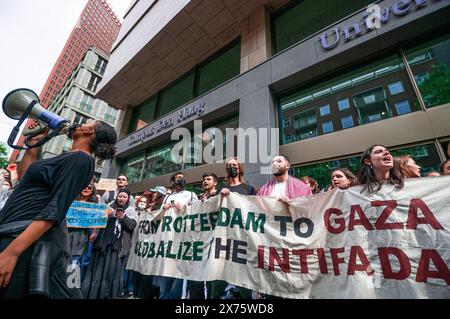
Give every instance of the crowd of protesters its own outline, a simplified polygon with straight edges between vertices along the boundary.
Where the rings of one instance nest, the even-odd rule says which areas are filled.
[[[175,207],[182,211],[186,206],[201,201],[206,201],[215,196],[227,196],[232,192],[243,195],[251,195],[275,197],[280,201],[287,204],[289,200],[303,196],[308,196],[337,188],[344,190],[359,184],[370,193],[377,192],[385,182],[391,184],[398,188],[403,188],[404,179],[421,177],[420,168],[411,156],[393,157],[387,148],[381,145],[373,145],[362,154],[359,171],[357,175],[347,168],[338,168],[330,172],[330,186],[321,190],[315,178],[311,176],[304,176],[298,179],[288,174],[291,164],[289,158],[283,155],[275,156],[272,160],[272,179],[258,189],[244,181],[244,164],[237,158],[230,158],[225,165],[225,186],[219,187],[219,179],[215,173],[205,172],[202,177],[202,191],[199,195],[186,189],[186,182],[183,172],[175,172],[170,179],[171,188],[167,189],[163,186],[154,187],[136,197],[135,205],[131,204],[131,196],[127,190],[128,180],[124,174],[117,177],[117,190],[104,193],[102,199],[117,211],[120,204],[130,210],[132,206],[135,212],[127,218],[136,218],[142,214],[154,214],[161,209],[165,210]],[[121,240],[121,244],[126,246],[119,247],[118,244],[111,244],[111,249],[118,251],[110,256],[107,251],[103,252],[102,269],[98,270],[98,274],[92,279],[89,270],[87,278],[83,283],[83,290],[85,298],[115,298],[121,295],[134,295],[134,298],[151,299],[232,299],[275,298],[219,280],[203,282],[158,276],[146,276],[134,271],[128,273],[124,269],[127,255],[119,255],[120,248],[128,252],[131,244],[129,240]],[[123,229],[130,236],[136,223],[129,224],[111,214],[107,228],[99,234],[113,233],[113,228],[120,224],[124,225]],[[442,175],[450,173],[450,164],[448,160],[441,165]],[[101,247],[105,248],[105,243],[94,244],[94,252]],[[112,260],[117,260],[113,269],[103,269],[111,266]],[[127,198],[129,202],[119,199],[120,196]],[[111,234],[109,241],[117,239]],[[92,263],[97,263],[96,258],[92,258]],[[89,292],[95,287],[96,293]],[[92,264],[89,269],[98,267]],[[109,294],[97,292],[103,290]],[[104,288],[98,287],[103,284]]]
[[[132,235],[139,217],[144,214],[155,214],[162,210],[174,208],[180,210],[199,201],[206,201],[215,196],[228,196],[231,192],[239,194],[276,197],[282,203],[288,204],[291,199],[304,196],[308,196],[338,188],[344,190],[360,184],[363,190],[373,193],[381,189],[384,183],[389,183],[400,189],[404,187],[404,178],[420,178],[421,168],[410,155],[393,157],[387,148],[381,145],[373,145],[362,153],[359,171],[357,175],[347,168],[339,168],[330,172],[330,186],[320,190],[317,180],[312,176],[304,176],[299,179],[289,175],[290,161],[287,156],[279,155],[272,158],[272,177],[270,181],[258,188],[245,182],[243,163],[237,158],[228,159],[224,167],[225,173],[224,186],[219,188],[219,179],[215,173],[205,172],[202,177],[202,191],[199,195],[186,189],[186,182],[183,172],[175,172],[170,179],[171,188],[156,186],[143,193],[134,197],[128,189],[128,177],[122,174],[117,177],[116,190],[106,191],[101,197],[97,194],[93,181],[81,191],[76,200],[97,203],[104,203],[109,205],[107,226],[101,229],[68,228],[69,238],[73,269],[80,268],[83,299],[110,299],[126,296],[143,299],[232,299],[275,298],[218,280],[205,282],[158,276],[149,276],[125,269],[132,244]],[[4,176],[3,193],[0,193],[0,202],[8,197],[12,184],[6,171]],[[439,172],[430,172],[426,176],[450,175],[450,159],[441,164]]]

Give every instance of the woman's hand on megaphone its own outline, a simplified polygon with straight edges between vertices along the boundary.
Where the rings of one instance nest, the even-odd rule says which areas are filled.
[[[38,142],[43,138],[48,135],[49,130],[47,126],[43,131],[38,134],[34,135],[31,139],[30,137],[31,144],[34,144]],[[38,121],[34,120],[33,119],[31,123],[28,127],[29,130],[32,130],[37,127],[41,125],[40,124]]]

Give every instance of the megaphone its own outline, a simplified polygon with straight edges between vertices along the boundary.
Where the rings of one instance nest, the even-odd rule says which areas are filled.
[[[13,144],[19,132],[20,126],[27,117],[38,121],[42,124],[31,130],[24,129],[24,135],[28,136],[25,141],[25,145],[29,148],[37,147],[42,145],[55,136],[68,131],[71,126],[67,119],[61,117],[47,110],[41,105],[39,103],[39,99],[36,93],[29,89],[20,88],[12,91],[5,96],[2,104],[3,112],[10,118],[19,121],[11,133],[8,140],[8,145],[15,149],[27,149]],[[37,143],[30,145],[29,142],[32,137],[43,131],[48,126],[52,131],[50,134]]]

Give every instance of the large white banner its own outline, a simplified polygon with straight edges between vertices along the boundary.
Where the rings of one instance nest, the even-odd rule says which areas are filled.
[[[387,184],[376,194],[361,193],[361,187],[355,187],[345,190],[338,189],[306,198],[294,199],[287,205],[269,197],[245,196],[234,194],[224,198],[217,196],[206,202],[190,206],[183,213],[174,209],[141,216],[133,236],[133,243],[127,267],[143,274],[164,276],[195,280],[222,280],[263,293],[289,298],[450,298],[450,177],[431,177],[406,180],[404,189],[399,190]]]

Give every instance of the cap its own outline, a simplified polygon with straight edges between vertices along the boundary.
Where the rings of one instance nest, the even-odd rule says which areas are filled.
[[[149,191],[154,192],[158,192],[164,195],[166,194],[166,188],[163,186],[156,186],[156,187],[149,189]]]

